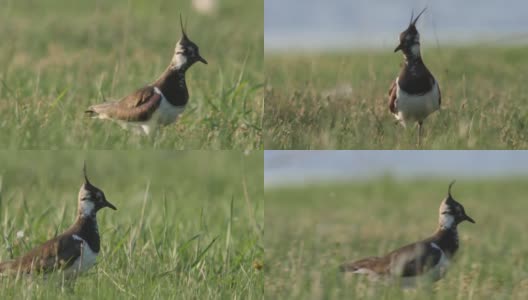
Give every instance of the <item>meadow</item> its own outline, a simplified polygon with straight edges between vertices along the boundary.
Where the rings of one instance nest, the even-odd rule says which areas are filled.
[[[267,299],[526,299],[528,295],[528,242],[526,212],[528,208],[526,178],[488,179],[482,180],[462,179],[457,181],[452,191],[453,197],[465,207],[466,213],[475,220],[476,224],[466,222],[459,225],[460,247],[445,277],[434,284],[420,283],[416,289],[402,289],[396,285],[386,285],[370,282],[363,277],[350,274],[346,276],[337,270],[341,263],[366,257],[382,255],[399,247],[431,235],[437,227],[439,205],[447,194],[447,187],[451,179],[425,178],[418,180],[395,180],[389,176],[365,181],[331,183],[292,187],[267,187],[265,192],[266,210],[265,256],[266,266],[265,286]]]
[[[216,152],[192,151],[169,152],[161,151],[105,151],[79,152],[1,151],[0,159],[0,260],[5,260],[23,253],[66,229],[73,223],[77,210],[77,194],[83,181],[82,165],[85,158],[91,183],[102,189],[109,201],[117,207],[117,211],[103,209],[97,215],[101,237],[101,251],[97,259],[97,264],[72,283],[63,281],[60,273],[44,279],[40,277],[0,278],[0,294],[3,299],[262,299],[264,290],[263,257],[263,223],[264,219],[262,153],[257,152],[221,151]]]
[[[464,47],[430,47],[422,50],[423,59],[440,84],[442,96],[442,109],[427,118],[424,123],[424,134],[421,145],[417,147],[417,125],[411,124],[404,130],[389,112],[388,101],[389,86],[398,74],[403,60],[401,53],[393,53],[390,49],[380,50],[360,50],[329,53],[265,53],[265,74],[266,78],[265,97],[264,143],[266,149],[518,149],[528,148],[528,87],[525,83],[528,79],[528,48],[524,46],[504,46],[477,45]]]
[[[0,51],[0,146],[4,149],[233,149],[243,150],[262,148],[261,134],[263,107],[263,2],[234,0],[219,1],[218,11],[211,15],[200,14],[191,8],[190,1],[136,0],[99,1],[73,1],[61,0],[39,1],[7,1],[0,1],[0,38],[3,42]],[[190,93],[190,100],[186,110],[177,123],[163,128],[155,139],[140,137],[124,131],[116,123],[88,119],[83,112],[88,106],[108,100],[117,100],[153,81],[166,69],[174,52],[174,48],[181,35],[179,16],[180,12],[187,24],[186,28],[189,38],[199,46],[201,55],[208,60],[209,65],[195,64],[187,73],[187,83]]]

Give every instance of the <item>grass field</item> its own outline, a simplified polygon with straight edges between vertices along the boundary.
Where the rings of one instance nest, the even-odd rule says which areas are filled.
[[[388,109],[388,88],[398,74],[403,57],[388,50],[359,50],[349,53],[291,54],[265,53],[265,72],[266,76],[264,141],[265,149],[417,149],[417,126],[410,126],[405,130],[395,124],[395,120]],[[475,46],[463,48],[427,48],[422,51],[425,63],[439,81],[442,94],[442,109],[427,118],[424,123],[423,149],[519,149],[528,147],[528,87],[525,83],[528,79],[528,49],[524,46],[499,48],[486,46]]]
[[[9,246],[15,256],[48,239],[70,226],[76,216],[77,194],[83,181],[82,164],[86,158],[90,181],[105,192],[107,198],[118,210],[103,209],[98,214],[99,230],[101,234],[101,250],[95,266],[77,280],[73,290],[64,287],[61,278],[52,277],[45,280],[38,278],[0,278],[1,299],[251,299],[263,299],[264,274],[258,268],[263,261],[263,223],[264,213],[262,152],[243,153],[236,151],[200,152],[120,151],[86,152],[0,152],[0,231],[3,237],[0,242],[0,260],[10,259]]]
[[[459,180],[453,188],[453,197],[465,206],[466,213],[475,220],[476,224],[466,222],[459,225],[461,246],[445,278],[432,285],[422,285],[418,289],[403,290],[396,286],[371,283],[361,276],[345,276],[337,271],[342,262],[375,255],[382,255],[401,246],[429,236],[436,230],[439,204],[447,193],[447,185],[451,179],[423,179],[419,181],[396,181],[389,177],[363,182],[335,183],[306,187],[266,188],[265,243],[266,274],[265,285],[267,298],[274,299],[526,299],[528,295],[528,237],[525,232],[528,224],[525,213],[528,209],[526,178],[476,181],[470,180]]]
[[[139,0],[95,1],[73,1],[61,0],[39,1],[22,1],[6,0],[0,2],[0,39],[2,43],[0,55],[0,146],[13,149],[191,149],[262,149],[261,134],[263,106],[263,1],[219,0],[218,13],[210,16],[198,14],[190,6],[190,1]],[[103,102],[102,94],[107,99],[118,99],[155,80],[166,68],[174,52],[175,45],[181,36],[179,17],[180,12],[187,21],[187,35],[199,46],[201,55],[208,60],[209,65],[197,64],[187,72],[187,84],[190,91],[190,100],[185,112],[177,123],[163,129],[154,141],[128,134],[115,124],[86,118],[83,112],[90,105]]]

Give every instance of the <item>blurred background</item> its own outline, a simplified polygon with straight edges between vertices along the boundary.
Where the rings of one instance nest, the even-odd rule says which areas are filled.
[[[523,0],[490,0],[480,1],[476,0],[464,1],[449,0],[438,1],[402,0],[395,1],[387,0],[331,0],[327,1],[309,0],[266,0],[264,4],[265,18],[265,50],[284,51],[295,49],[315,50],[359,48],[394,48],[399,33],[405,29],[408,24],[413,8],[416,16],[425,6],[427,10],[422,16],[418,24],[425,46],[432,47],[444,44],[470,44],[481,42],[500,45],[505,44],[528,43],[528,19],[525,14],[528,9],[528,2]]]
[[[153,144],[126,137],[121,129],[110,122],[94,122],[84,117],[84,111],[88,106],[108,100],[116,100],[153,81],[166,69],[174,52],[174,47],[181,36],[180,15],[183,19],[188,37],[199,46],[200,54],[208,60],[208,65],[197,64],[187,73],[186,80],[190,95],[189,104],[180,119],[158,138],[157,148],[170,149],[252,149],[261,146],[259,130],[262,112],[263,50],[263,1],[223,0],[151,0],[79,1],[57,0],[38,1],[26,0],[1,0],[0,8],[0,74],[0,144],[18,149],[125,149],[152,148]]]
[[[251,265],[262,260],[263,252],[262,240],[264,211],[263,186],[263,152],[218,151],[0,151],[0,262],[19,255],[62,232],[74,222],[76,216],[78,191],[83,183],[82,167],[85,160],[90,182],[101,189],[117,210],[101,210],[97,216],[102,242],[97,266],[89,270],[87,275],[76,281],[75,289],[86,299],[111,299],[130,298],[149,299],[155,294],[164,299],[189,299],[195,297],[202,299],[260,298],[262,294],[263,274]],[[73,290],[64,295],[52,279],[44,284],[27,284],[26,280],[0,280],[2,299],[66,299],[71,297]],[[108,280],[106,273],[112,273],[112,280]]]
[[[528,151],[523,151],[265,151],[265,186],[269,187],[294,184],[299,185],[317,182],[366,180],[381,176],[390,176],[394,178],[415,179],[426,176],[452,179],[461,178],[486,177],[490,178],[516,176],[520,175],[528,176]]]
[[[452,189],[452,196],[463,205],[467,214],[475,220],[475,224],[464,222],[458,226],[460,247],[445,277],[430,287],[418,288],[412,291],[413,299],[526,299],[528,295],[528,237],[525,233],[528,223],[526,219],[528,187],[528,152],[523,151],[265,151],[265,219],[266,229],[264,240],[266,246],[265,257],[269,272],[265,279],[267,297],[276,299],[409,299],[410,294],[396,286],[368,283],[363,276],[343,276],[338,271],[339,264],[371,256],[380,256],[407,244],[429,237],[438,226],[438,211],[441,201],[446,197],[449,183],[453,180],[458,180]]]

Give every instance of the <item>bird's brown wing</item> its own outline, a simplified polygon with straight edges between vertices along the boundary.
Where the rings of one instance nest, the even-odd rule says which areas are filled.
[[[371,264],[379,259],[378,257],[370,257],[356,261],[350,262],[346,262],[340,265],[339,267],[340,271],[345,272],[354,272],[366,266],[370,266]]]
[[[345,272],[354,272],[358,271],[362,269],[367,269],[372,271],[380,275],[384,274],[388,271],[388,266],[387,262],[385,258],[377,257],[368,257],[363,259],[351,262],[347,262],[340,265],[340,271]]]
[[[148,120],[154,112],[159,106],[162,98],[160,94],[156,93],[153,86],[147,86],[140,89],[116,102],[112,102],[95,105],[90,107],[86,112],[92,115],[103,115],[108,118],[126,121],[140,122]]]
[[[410,244],[393,251],[382,257],[370,257],[356,261],[342,264],[339,269],[344,272],[355,272],[363,269],[367,269],[374,272],[379,275],[386,275],[390,274],[395,276],[410,277],[419,275],[425,273],[439,262],[442,256],[442,252],[440,249],[433,247],[429,241],[424,241],[416,243]]]
[[[0,264],[0,273],[6,274],[27,273],[31,273],[35,272],[40,273],[48,273],[58,269],[63,269],[72,265],[81,254],[82,241],[74,239],[71,235],[66,236],[62,235],[55,238],[33,249],[23,256],[13,260]]]
[[[393,81],[388,93],[389,97],[389,108],[391,113],[396,114],[397,112],[396,107],[397,89],[397,85],[396,81],[397,80]]]

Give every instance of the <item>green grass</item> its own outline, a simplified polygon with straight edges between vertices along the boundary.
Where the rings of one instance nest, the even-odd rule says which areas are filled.
[[[417,149],[417,127],[412,125],[405,130],[395,124],[395,120],[388,110],[388,88],[398,74],[403,57],[388,50],[359,50],[350,53],[288,54],[265,53],[265,70],[266,76],[264,142],[266,149]],[[424,123],[424,136],[421,149],[519,149],[528,147],[528,87],[526,83],[528,79],[528,50],[527,46],[496,48],[484,46],[461,48],[448,47],[425,49],[423,53],[424,61],[440,83],[442,95],[442,109],[428,117]]]
[[[3,148],[18,149],[254,149],[262,148],[261,134],[263,106],[263,1],[220,0],[218,12],[211,16],[198,14],[190,6],[190,1],[139,0],[95,1],[52,0],[48,1],[7,1],[0,1],[0,39],[2,43],[0,54],[0,142]],[[200,53],[209,61],[208,65],[196,64],[187,72],[187,82],[190,92],[190,103],[178,122],[163,129],[154,141],[129,134],[113,123],[87,119],[83,112],[89,106],[103,101],[101,94],[107,99],[118,99],[155,80],[165,69],[173,54],[175,45],[181,35],[179,20],[180,12],[187,21],[187,34],[200,48]]]
[[[428,236],[436,229],[440,202],[447,195],[447,186],[450,180],[428,179],[405,181],[396,181],[390,178],[379,178],[364,182],[332,183],[307,187],[283,187],[266,190],[266,232],[264,236],[266,269],[266,298],[274,299],[526,299],[528,295],[528,242],[526,214],[528,207],[526,196],[528,189],[525,178],[505,180],[459,180],[453,188],[453,197],[465,206],[466,213],[475,220],[476,224],[466,222],[459,225],[461,245],[445,277],[431,286],[424,285],[417,289],[403,290],[397,286],[371,283],[361,276],[345,276],[337,271],[340,263],[375,255],[382,255],[401,246]]]
[[[96,266],[78,278],[73,289],[64,288],[60,275],[44,280],[40,278],[0,278],[1,299],[251,299],[262,299],[264,290],[264,273],[255,265],[263,262],[263,157],[262,152],[241,153],[237,151],[189,152],[133,151],[70,152],[66,151],[56,152],[0,152],[0,260],[10,259],[9,246],[15,257],[61,232],[72,224],[76,214],[77,194],[83,181],[82,164],[86,158],[90,181],[105,192],[107,198],[118,210],[103,209],[97,214],[101,236],[101,249]],[[24,233],[24,238],[16,238],[19,231]]]

